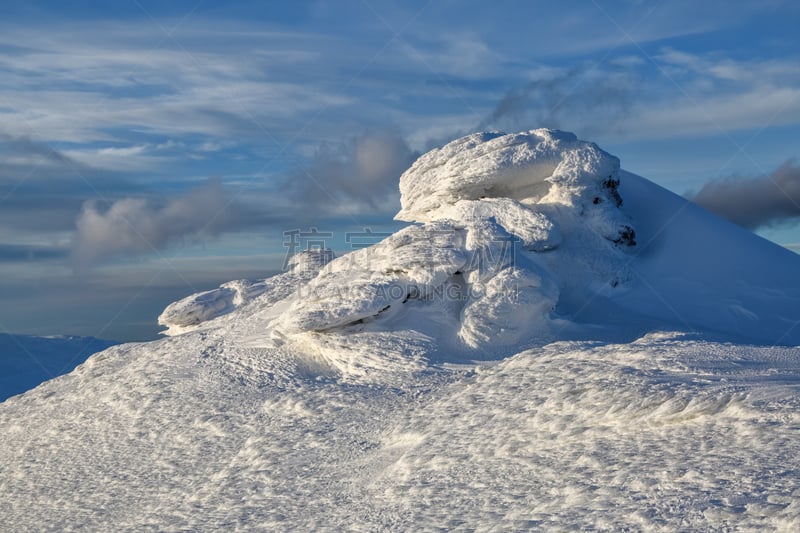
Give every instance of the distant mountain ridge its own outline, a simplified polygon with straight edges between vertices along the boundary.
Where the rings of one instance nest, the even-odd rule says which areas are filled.
[[[0,401],[33,388],[42,382],[72,371],[78,365],[84,362],[88,357],[117,343],[92,337],[62,336],[41,337],[28,335],[15,335],[0,333]]]

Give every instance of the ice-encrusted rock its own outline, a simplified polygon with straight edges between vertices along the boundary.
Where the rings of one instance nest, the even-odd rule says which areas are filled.
[[[287,264],[288,270],[294,273],[299,273],[304,272],[316,274],[326,265],[334,259],[335,255],[332,250],[326,248],[324,249],[314,249],[304,250],[294,254],[288,259]]]
[[[283,326],[287,331],[324,330],[354,323],[376,315],[393,305],[402,303],[410,298],[424,298],[461,268],[467,261],[463,246],[463,232],[450,223],[437,222],[421,226],[409,226],[373,246],[355,251],[330,263],[321,274],[307,285],[287,313]]]
[[[215,289],[198,293],[175,302],[166,307],[158,318],[158,323],[167,327],[176,326],[189,326],[198,324],[231,311],[234,307],[233,302],[237,295],[237,291],[227,285],[234,282],[229,282]]]
[[[524,248],[539,252],[556,248],[561,242],[562,237],[555,221],[543,210],[535,210],[515,200],[508,198],[487,198],[480,200],[460,200],[450,206],[440,208],[437,213],[444,219],[463,221],[476,221],[494,219],[498,224],[517,237],[521,242]]]
[[[557,249],[563,241],[561,225],[580,243],[581,254],[618,255],[613,243],[633,244],[633,230],[620,209],[621,199],[617,191],[619,161],[591,143],[580,141],[570,133],[542,129],[515,134],[477,133],[452,142],[420,157],[400,179],[402,209],[395,218],[420,223],[406,228],[370,248],[356,251],[330,263],[293,301],[275,329],[284,334],[327,331],[345,327],[380,327],[381,318],[394,316],[403,305],[414,301],[458,316],[454,335],[464,345],[473,349],[516,344],[527,339],[546,337],[548,318],[559,299],[559,281],[546,260],[533,257]],[[586,270],[606,284],[614,267],[608,268],[604,260],[584,265]]]
[[[475,200],[485,198],[509,198],[530,203],[558,202],[571,204],[593,185],[609,178],[616,179],[619,169],[619,159],[599,149],[594,143],[578,140],[574,134],[546,129],[538,129],[527,132],[508,134],[497,132],[475,133],[449,143],[441,148],[432,150],[420,157],[400,178],[401,210],[395,217],[400,220],[421,222],[438,218],[437,210],[455,203],[459,200]]]
[[[546,319],[558,300],[559,291],[552,278],[543,273],[530,268],[524,269],[513,266],[502,270],[485,283],[473,286],[474,295],[467,301],[461,315],[462,326],[459,331],[459,337],[469,346],[476,348],[494,343],[504,346],[538,335],[546,336]]]
[[[238,280],[227,282],[215,289],[194,294],[173,303],[166,307],[158,318],[158,323],[168,328],[167,332],[171,334],[186,332],[193,327],[224,315],[266,293],[271,292],[282,297],[288,296],[288,292],[280,290],[286,287],[293,288],[300,283],[310,281],[333,257],[333,252],[327,249],[302,251],[292,256],[288,262],[289,271],[275,277],[256,281]]]
[[[492,132],[475,133],[451,142],[420,157],[400,178],[401,209],[395,218],[399,220],[422,222],[452,218],[455,206],[464,200],[472,201],[496,198],[503,202],[486,202],[481,207],[483,216],[493,216],[510,231],[524,240],[530,240],[532,248],[556,246],[559,239],[558,232],[545,222],[547,236],[544,240],[526,235],[532,228],[541,235],[540,225],[527,216],[514,216],[527,205],[563,205],[589,217],[596,230],[613,242],[634,244],[633,228],[618,210],[621,200],[617,190],[620,164],[618,158],[603,151],[593,143],[579,140],[573,133],[545,129],[511,134]],[[539,208],[537,216],[544,217],[545,213]]]
[[[401,206],[397,219],[416,222],[373,246],[352,252],[330,262],[322,255],[299,255],[291,260],[289,273],[253,284],[234,282],[170,305],[159,319],[175,333],[226,313],[270,289],[271,298],[277,285],[296,287],[283,301],[280,315],[270,326],[273,337],[283,342],[310,334],[302,343],[322,347],[324,335],[339,332],[378,332],[398,325],[397,320],[412,306],[417,317],[429,316],[429,323],[413,326],[428,331],[437,323],[435,335],[468,350],[495,350],[547,337],[551,314],[558,304],[565,275],[591,289],[616,286],[625,278],[624,245],[634,245],[633,225],[619,208],[623,202],[618,192],[619,159],[569,133],[540,129],[515,134],[475,133],[422,155],[400,178]],[[297,277],[300,272],[310,272],[302,281]]]

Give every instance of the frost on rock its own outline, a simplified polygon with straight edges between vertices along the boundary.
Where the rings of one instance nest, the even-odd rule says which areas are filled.
[[[328,249],[311,249],[298,252],[291,256],[287,262],[288,270],[296,274],[303,273],[311,273],[316,274],[327,264],[334,258],[334,254],[332,250]]]
[[[480,200],[460,200],[453,205],[442,209],[441,213],[449,219],[467,221],[476,221],[493,219],[502,227],[518,238],[525,249],[541,252],[556,248],[561,242],[561,235],[555,221],[545,211],[538,211],[509,198],[488,198]]]
[[[493,344],[510,345],[533,335],[548,336],[544,327],[548,315],[557,302],[559,290],[553,280],[532,270],[508,267],[479,286],[477,295],[468,301],[462,313],[462,325],[458,336],[468,345],[475,348]]]
[[[618,190],[619,159],[599,149],[594,143],[578,140],[573,133],[542,129],[526,132],[507,134],[497,132],[472,134],[424,154],[400,177],[401,209],[395,218],[399,220],[425,222],[452,216],[452,206],[462,200],[476,200],[503,198],[503,202],[486,204],[483,211],[491,211],[498,221],[509,218],[509,211],[536,204],[540,217],[545,215],[543,207],[549,204],[566,206],[585,216],[598,232],[615,243],[634,244],[633,229],[618,209],[622,202]],[[532,224],[517,224],[506,229],[524,231]]]
[[[285,335],[355,327],[379,331],[383,320],[393,320],[405,305],[421,305],[430,309],[446,309],[445,314],[455,314],[453,337],[470,349],[482,349],[546,338],[548,321],[559,299],[561,281],[550,254],[568,262],[577,245],[580,256],[610,256],[611,260],[589,260],[583,273],[592,282],[617,284],[622,245],[635,244],[632,226],[620,209],[622,200],[617,190],[619,160],[569,133],[541,129],[517,134],[480,133],[461,138],[422,156],[400,177],[401,210],[395,218],[418,223],[402,230],[374,246],[348,254],[328,264],[319,275],[297,293],[275,328]],[[559,250],[566,237],[577,244]]]
[[[229,286],[228,282],[219,288],[195,294],[171,304],[164,310],[158,318],[158,323],[167,326],[188,326],[195,325],[226,313],[233,309],[233,303],[237,296],[237,291]]]
[[[299,283],[306,282],[315,276],[325,264],[333,258],[333,251],[325,249],[302,251],[291,257],[288,263],[289,271],[278,276],[257,281],[237,280],[224,283],[218,288],[191,295],[167,306],[158,318],[158,323],[168,328],[165,334],[177,334],[192,330],[194,327],[229,313],[254,299],[267,293],[274,297],[284,298],[289,295],[285,288],[294,289]]]
[[[273,307],[280,310],[261,315],[268,337],[281,343],[296,342],[298,349],[327,354],[325,343],[348,333],[353,340],[400,331],[421,335],[452,353],[480,351],[499,355],[505,348],[549,339],[554,311],[566,293],[573,302],[575,291],[613,291],[627,280],[625,249],[635,244],[633,225],[621,209],[618,159],[570,133],[542,129],[513,134],[475,133],[424,154],[400,177],[401,207],[396,218],[414,223],[369,248],[359,249],[334,260],[329,250],[299,253],[290,259],[287,273],[257,282],[235,281],[169,305],[158,319],[173,335],[204,327],[226,314],[233,321],[239,308]]]
[[[361,322],[411,298],[424,298],[461,268],[466,261],[461,242],[463,233],[450,223],[434,223],[423,226],[409,226],[371,247],[355,251],[332,262],[313,280],[299,292],[282,325],[287,332],[318,331]]]

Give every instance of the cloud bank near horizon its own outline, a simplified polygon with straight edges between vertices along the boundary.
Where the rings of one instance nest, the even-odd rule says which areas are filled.
[[[168,246],[187,239],[218,235],[223,232],[241,230],[272,222],[271,218],[243,204],[224,190],[220,180],[214,179],[201,186],[159,204],[149,198],[125,198],[114,201],[106,209],[102,209],[98,201],[92,200],[85,203],[76,221],[76,229],[71,248],[71,256],[74,267],[81,269],[110,260],[126,257],[157,254]]]

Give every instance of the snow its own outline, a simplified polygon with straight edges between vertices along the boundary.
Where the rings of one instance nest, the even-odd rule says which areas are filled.
[[[191,295],[168,306],[158,318],[158,323],[167,327],[166,334],[174,335],[194,330],[197,325],[229,313],[263,295],[268,301],[283,298],[297,289],[298,285],[313,278],[319,271],[334,256],[330,250],[307,250],[294,255],[289,264],[289,271],[277,276],[253,282],[248,280],[237,280],[225,283],[218,288]]]
[[[800,345],[800,269],[799,256],[722,219],[640,177],[623,172],[620,193],[630,201],[627,210],[636,221],[641,243],[630,266],[634,278],[633,289],[615,298],[616,303],[645,316],[672,317],[672,322],[683,329],[717,333],[719,338],[736,342],[775,345]]]
[[[540,129],[515,134],[489,133],[477,133],[454,141],[439,149],[435,149],[421,156],[400,178],[401,210],[395,218],[408,221],[425,221],[434,219],[438,210],[461,199],[472,200],[498,197],[533,202],[558,201],[571,204],[576,198],[581,198],[590,186],[596,182],[615,177],[619,169],[619,160],[590,143],[580,141],[571,133]]]
[[[22,528],[155,529],[172,531],[208,529],[395,530],[451,528],[498,530],[538,528],[683,530],[720,529],[793,531],[800,525],[800,498],[798,418],[800,374],[797,348],[759,348],[706,342],[679,334],[660,333],[628,344],[562,342],[471,368],[429,365],[412,379],[359,382],[344,380],[307,356],[274,348],[244,349],[227,331],[197,332],[152,343],[114,347],[94,357],[73,373],[2,404],[0,521]],[[406,370],[416,367],[410,357]]]
[[[800,257],[733,226],[640,177],[619,169],[618,159],[564,131],[537,130],[517,134],[477,133],[424,155],[401,177],[402,219],[415,222],[376,245],[333,259],[325,251],[299,255],[288,272],[265,280],[232,282],[170,305],[159,318],[170,336],[155,342],[115,346],[88,359],[74,371],[0,405],[0,523],[26,529],[290,530],[583,529],[795,531],[800,527],[800,297]]]

